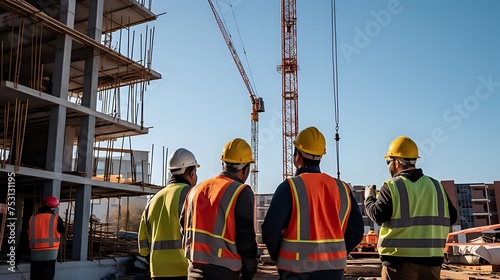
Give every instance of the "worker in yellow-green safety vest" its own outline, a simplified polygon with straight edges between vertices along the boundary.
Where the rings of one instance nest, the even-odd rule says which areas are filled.
[[[200,166],[192,153],[188,150],[183,148],[179,148],[169,157],[169,170],[172,176],[167,186],[158,192],[149,202],[142,215],[139,231],[138,239],[140,255],[149,256],[150,266],[150,272],[152,279],[187,279],[187,272],[188,262],[184,255],[182,248],[179,219],[179,213],[181,212],[187,193],[197,182],[197,170]]]
[[[377,248],[383,264],[382,271],[382,279],[386,280],[413,279],[439,280],[441,267],[444,260],[444,249],[450,226],[456,222],[457,212],[440,182],[423,174],[422,169],[414,167],[419,156],[417,144],[406,136],[400,136],[391,143],[385,158],[392,178],[384,182],[377,197],[375,193],[375,185],[370,185],[365,188],[365,213],[373,221],[382,225],[380,230]]]

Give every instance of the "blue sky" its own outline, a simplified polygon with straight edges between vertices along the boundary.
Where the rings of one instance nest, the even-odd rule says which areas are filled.
[[[336,2],[337,14],[338,67],[340,120],[340,165],[341,179],[356,185],[374,184],[379,185],[390,176],[383,158],[391,141],[399,135],[409,135],[419,146],[421,157],[417,164],[428,175],[441,180],[454,180],[459,183],[492,182],[499,179],[500,131],[499,107],[500,103],[500,2],[492,0],[474,1],[340,0]],[[149,150],[155,145],[153,183],[161,183],[161,146],[171,151],[182,146],[192,151],[202,166],[198,172],[200,182],[220,172],[220,153],[225,143],[238,136],[250,142],[250,102],[247,91],[218,28],[207,1],[170,0],[153,2],[153,11],[158,14],[165,12],[156,22],[153,68],[162,74],[163,79],[151,83],[145,96],[145,123],[151,127],[149,135],[137,137],[131,141],[135,149]],[[282,180],[281,103],[281,75],[275,70],[281,59],[280,0],[231,0],[248,59],[257,95],[265,99],[266,112],[260,114],[259,193],[272,193]],[[329,0],[297,0],[299,83],[299,129],[314,125],[324,133],[327,140],[327,153],[321,164],[322,171],[336,176],[335,126],[332,77],[331,13]],[[247,65],[228,0],[212,0],[218,2],[241,59]]]

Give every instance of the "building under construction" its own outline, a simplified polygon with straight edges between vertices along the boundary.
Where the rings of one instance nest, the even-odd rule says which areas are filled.
[[[61,198],[59,213],[65,224],[66,232],[61,243],[56,274],[59,279],[104,279],[121,271],[131,263],[133,253],[137,253],[137,241],[132,239],[129,225],[138,220],[129,211],[138,197],[141,205],[146,203],[144,196],[156,193],[162,187],[151,184],[151,165],[149,152],[133,150],[131,142],[134,136],[147,135],[148,129],[144,119],[144,95],[150,82],[161,78],[160,74],[151,69],[155,31],[149,24],[158,17],[151,9],[151,0],[0,0],[0,165],[0,279],[24,279],[29,277],[29,254],[23,252],[23,233],[32,214],[37,212],[45,197],[51,195]],[[277,67],[282,76],[283,126],[283,178],[290,177],[294,173],[293,158],[293,141],[298,131],[298,106],[296,17],[294,0],[282,0],[282,63]],[[459,211],[459,221],[454,225],[462,229],[499,223],[500,199],[500,182],[496,181],[491,184],[456,184],[452,181],[443,181],[444,188]],[[258,234],[273,194],[261,194],[256,197],[256,228]],[[263,111],[260,100],[251,94],[253,110],[252,125],[256,126],[256,114]],[[353,186],[359,205],[363,209],[364,186]],[[377,227],[365,216],[365,232]],[[252,147],[257,146],[257,129],[252,127]],[[370,268],[370,262],[363,260],[361,265],[365,273]],[[256,166],[251,181],[256,190],[257,174]],[[381,272],[378,262],[375,273]]]
[[[66,280],[65,275],[72,275],[71,279],[100,279],[119,270],[127,260],[119,258],[120,252],[132,247],[137,251],[137,245],[118,238],[118,229],[127,227],[130,218],[120,219],[121,209],[128,207],[128,198],[156,193],[160,187],[150,184],[148,153],[133,151],[130,137],[149,133],[143,118],[144,109],[143,97],[149,82],[161,78],[160,74],[151,69],[155,30],[147,24],[158,17],[151,10],[151,0],[1,0],[0,5],[0,123],[0,209],[2,226],[1,263],[0,279],[21,279],[29,276],[29,254],[24,257],[18,246],[30,217],[41,205],[44,197],[52,195],[60,198],[62,206],[59,213],[65,223],[67,232],[61,243],[60,258],[56,275]],[[114,222],[123,224],[110,226],[108,218],[110,199],[118,206],[118,219]],[[104,205],[105,221],[94,218],[92,201]],[[12,258],[11,240],[15,240],[17,254]],[[13,258],[20,262],[16,269],[11,269]],[[141,33],[133,31],[141,24]]]

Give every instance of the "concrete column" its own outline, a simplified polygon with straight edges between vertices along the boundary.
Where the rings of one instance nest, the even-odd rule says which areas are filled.
[[[50,115],[50,121],[48,134],[46,163],[45,166],[46,170],[60,173],[62,170],[62,166],[64,143],[65,126],[66,118],[66,109],[64,106],[56,105],[51,108]]]
[[[83,116],[81,119],[81,125],[79,137],[78,142],[78,171],[85,173],[87,178],[91,178],[92,176],[93,147],[95,131],[95,117],[91,116]]]
[[[75,203],[74,226],[74,232],[72,248],[72,259],[80,261],[86,261],[88,253],[88,243],[89,221],[90,217],[91,195],[91,185],[80,185],[76,187]]]
[[[19,193],[16,193],[16,219],[17,217],[16,225],[16,229],[15,242],[17,249],[19,246],[22,227],[23,213],[23,207],[24,195],[25,194],[17,192]],[[30,213],[25,213],[28,214]]]
[[[97,86],[99,67],[99,54],[93,51],[92,52],[92,56],[86,58],[85,62],[84,85],[83,92],[82,105],[90,108],[95,110],[96,106],[97,98]],[[95,0],[90,0],[90,6],[88,30],[87,35],[95,40],[100,43],[102,32],[103,1]]]
[[[66,107],[58,105],[54,105],[50,110],[50,120],[47,143],[46,163],[45,170],[52,171],[58,173],[62,172],[63,155],[66,118]],[[52,76],[53,88],[51,94],[62,99],[67,99],[68,93],[69,76],[71,59],[72,39],[66,35],[59,35],[56,40],[55,63],[53,77]],[[61,0],[60,5],[60,11],[59,20],[70,27],[74,27],[74,17],[76,0]],[[43,195],[46,196],[52,195],[60,198],[60,192],[61,180],[51,180],[45,183]]]
[[[77,260],[87,260],[88,236],[88,232],[91,204],[91,185],[82,185],[77,188],[75,209],[74,237],[73,242],[72,259]],[[86,177],[91,178],[92,174],[92,168],[93,146],[95,134],[95,116],[85,116],[81,118],[80,134],[78,141],[78,171],[86,173]],[[99,65],[99,54],[92,50],[91,54],[85,61],[84,84],[83,88],[82,105],[94,110],[96,109]],[[100,43],[101,34],[103,11],[103,1],[97,0],[91,0],[89,10],[88,35]]]
[[[66,129],[64,142],[63,159],[62,167],[62,171],[71,171],[72,163],[73,146],[75,134],[75,128],[73,127],[67,126]]]
[[[55,62],[54,72],[52,78],[53,86],[52,95],[66,99],[68,98],[68,89],[71,58],[72,38],[67,35],[58,35],[56,43]],[[60,0],[60,8],[59,21],[65,24],[70,28],[74,28],[74,19],[76,0]]]

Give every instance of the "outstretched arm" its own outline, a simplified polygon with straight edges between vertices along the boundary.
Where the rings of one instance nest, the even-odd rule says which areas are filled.
[[[380,225],[390,219],[392,215],[392,207],[393,209],[392,200],[392,196],[388,186],[384,183],[379,193],[378,197],[366,197],[364,202],[365,208],[365,214],[373,221]]]

